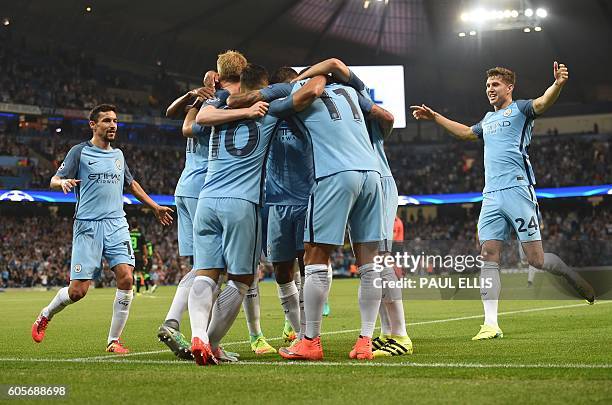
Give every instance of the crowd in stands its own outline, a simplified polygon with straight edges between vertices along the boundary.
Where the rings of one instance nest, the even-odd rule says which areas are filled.
[[[398,186],[399,193],[408,195],[477,192],[482,190],[484,184],[483,153],[482,144],[477,142],[451,142],[440,145],[427,145],[401,142],[396,139],[386,145],[387,155]],[[591,136],[577,135],[560,138],[553,136],[539,136],[532,141],[531,160],[539,188],[584,185],[612,184],[611,136],[603,135]],[[172,194],[184,164],[184,139],[180,134],[180,129],[157,131],[152,127],[138,129],[127,127],[120,128],[117,146],[123,150],[131,171],[148,192],[155,194]],[[87,128],[80,128],[70,133],[66,131],[60,133],[27,130],[28,136],[0,132],[0,155],[31,157],[35,154],[44,160],[38,164],[28,163],[32,174],[23,188],[46,188],[51,177],[72,145],[88,139]]]
[[[121,106],[122,112],[140,115],[159,116],[172,98],[180,92],[176,83],[160,69],[156,76],[150,78],[138,76],[125,71],[119,71],[97,64],[94,58],[81,51],[60,48],[30,49],[25,42],[15,43],[8,41],[0,41],[0,102],[79,110],[88,110],[100,103],[113,103]]]
[[[72,218],[67,215],[43,215],[39,213],[35,216],[1,216],[0,249],[0,272],[3,287],[61,286],[67,284],[70,266]],[[578,207],[555,207],[542,210],[542,234],[545,250],[558,253],[568,264],[576,266],[612,265],[612,208],[608,206],[593,206],[583,203]],[[448,254],[479,254],[475,231],[478,217],[478,209],[449,215],[442,212],[436,218],[425,217],[419,214],[404,218],[405,242],[395,244],[397,251],[406,251]],[[159,284],[176,284],[190,268],[188,260],[178,255],[178,247],[176,226],[163,227],[157,223],[152,215],[143,216],[139,213],[138,220],[141,230],[154,247],[153,272]],[[332,268],[336,274],[357,276],[355,259],[349,245],[335,249],[332,255]],[[509,242],[503,252],[502,265],[515,267],[519,261],[516,242]],[[105,264],[100,281],[108,286],[114,278]],[[262,266],[262,271],[267,275],[271,275],[271,266]]]

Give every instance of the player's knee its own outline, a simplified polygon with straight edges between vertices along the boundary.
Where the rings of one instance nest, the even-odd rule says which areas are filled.
[[[544,264],[544,257],[543,253],[541,254],[537,254],[533,255],[530,257],[528,257],[528,261],[530,265],[536,268],[541,269],[543,268]]]
[[[488,261],[499,262],[500,257],[499,250],[489,246],[486,243],[482,245],[481,254],[483,261]]]
[[[80,286],[78,287],[69,287],[68,294],[71,301],[75,302],[80,300],[86,296],[87,292],[87,288],[82,287],[84,286]]]

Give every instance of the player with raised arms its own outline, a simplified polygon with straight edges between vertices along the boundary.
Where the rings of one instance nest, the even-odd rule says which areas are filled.
[[[74,218],[70,281],[69,286],[60,289],[48,306],[43,309],[32,327],[32,337],[37,344],[42,341],[49,323],[55,314],[85,297],[92,280],[96,279],[102,267],[103,256],[115,274],[117,289],[113,306],[113,313],[106,351],[124,354],[130,352],[119,340],[127,320],[133,296],[132,287],[133,283],[134,255],[131,244],[129,229],[123,208],[123,189],[125,185],[137,199],[152,209],[161,225],[170,225],[172,221],[172,208],[160,206],[152,200],[132,176],[121,150],[110,146],[116,138],[117,128],[116,106],[108,104],[101,104],[94,107],[89,114],[89,125],[93,133],[91,140],[79,144],[71,148],[57,172],[51,179],[50,188],[68,193],[74,188],[77,199]]]
[[[531,100],[512,100],[516,77],[515,73],[507,68],[495,67],[486,72],[486,94],[495,111],[488,112],[480,122],[470,127],[447,118],[425,105],[411,107],[416,120],[430,120],[441,126],[454,136],[463,140],[484,139],[485,186],[483,192],[483,200],[478,223],[478,236],[484,263],[481,269],[481,296],[484,308],[485,318],[480,330],[472,339],[478,340],[504,337],[498,323],[498,303],[501,287],[499,271],[502,242],[507,239],[513,229],[521,243],[530,265],[563,277],[591,304],[595,298],[592,287],[577,273],[568,267],[556,254],[543,252],[538,216],[539,211],[534,189],[535,179],[528,153],[535,119],[549,109],[556,101],[569,77],[568,67],[555,61],[553,67],[554,83],[538,98]]]

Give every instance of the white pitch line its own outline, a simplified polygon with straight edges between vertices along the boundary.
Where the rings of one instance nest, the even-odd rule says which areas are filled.
[[[240,361],[235,363],[225,363],[221,366],[291,366],[314,367],[320,366],[329,367],[405,367],[428,368],[482,368],[505,369],[526,369],[530,368],[541,369],[612,369],[612,364],[548,364],[544,363],[528,364],[497,364],[475,363],[422,363],[404,362],[392,363],[370,362],[350,362],[310,361],[303,362],[293,361]],[[40,359],[0,358],[0,362],[73,363],[85,363],[124,364],[129,365],[136,364],[159,365],[184,365],[192,367],[195,366],[193,362],[175,360],[124,360],[116,358],[98,359],[52,359],[46,358]]]
[[[564,305],[558,306],[534,308],[520,310],[501,312],[497,315],[500,316],[518,314],[551,310],[590,306],[589,304],[585,303],[580,304]],[[451,322],[458,321],[482,318],[484,315],[474,315],[470,316],[433,320],[406,323],[407,326],[414,326],[430,324]],[[79,358],[78,360],[85,359],[95,360],[100,359],[105,359],[116,356],[119,357],[135,356],[164,353],[168,352],[168,348],[164,350],[142,352],[136,352],[123,355],[104,355],[100,356]],[[361,329],[346,329],[348,330],[343,330],[324,332],[320,333],[323,336],[359,332]],[[228,347],[238,345],[251,343],[247,340],[242,341],[238,341],[223,343],[222,347]],[[284,337],[275,337],[266,339],[269,341],[275,341],[282,340]],[[612,303],[612,301],[599,301],[594,305],[599,305]],[[376,329],[380,329],[378,326]]]

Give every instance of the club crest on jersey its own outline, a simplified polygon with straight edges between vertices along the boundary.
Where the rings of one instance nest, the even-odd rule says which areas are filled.
[[[76,264],[74,267],[74,272],[76,273],[80,273],[82,271],[82,267],[81,264]]]
[[[504,117],[508,117],[512,114],[512,110],[513,109],[509,108],[505,110],[503,114]]]
[[[117,170],[117,171],[121,171],[122,169],[122,163],[120,159],[116,159],[115,162],[115,166]]]

